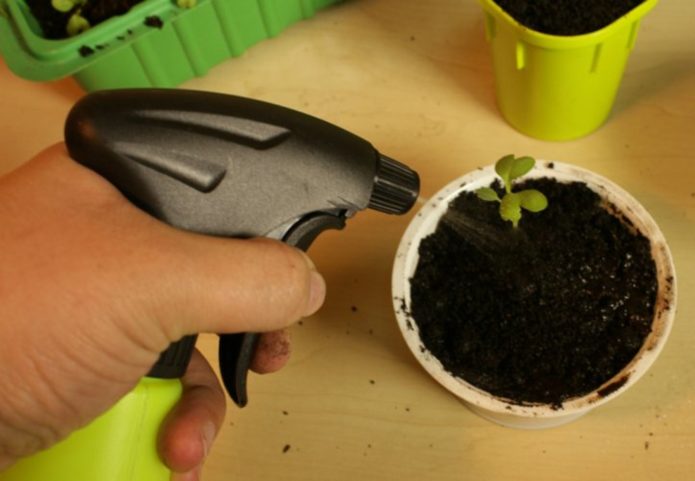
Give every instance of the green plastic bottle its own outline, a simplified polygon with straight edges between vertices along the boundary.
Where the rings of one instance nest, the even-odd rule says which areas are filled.
[[[160,379],[148,377],[142,379],[134,390],[129,393],[108,411],[87,426],[73,433],[69,437],[47,450],[19,461],[7,471],[0,473],[0,481],[170,481],[170,471],[162,462],[157,451],[157,439],[164,420],[181,396],[182,389],[180,379]]]

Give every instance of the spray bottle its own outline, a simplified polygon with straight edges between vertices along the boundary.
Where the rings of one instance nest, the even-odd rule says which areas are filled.
[[[377,152],[369,142],[324,121],[283,107],[241,97],[181,90],[136,90],[100,91],[82,98],[71,111],[65,125],[65,141],[71,157],[109,180],[134,204],[160,220],[178,228],[209,235],[242,238],[262,236],[277,239],[304,250],[326,229],[342,229],[347,219],[366,207],[390,214],[403,214],[413,206],[419,191],[419,176],[406,166]],[[169,481],[170,473],[157,454],[157,441],[160,425],[182,395],[180,379],[188,365],[196,339],[193,335],[171,345],[136,387],[107,412],[50,449],[24,459],[0,475],[0,481]],[[219,356],[222,381],[233,400],[241,407],[247,403],[247,373],[259,335],[254,333],[220,335]]]

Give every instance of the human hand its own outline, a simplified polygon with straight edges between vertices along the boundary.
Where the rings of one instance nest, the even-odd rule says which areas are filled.
[[[289,340],[282,328],[318,310],[325,296],[325,283],[308,258],[298,250],[268,239],[237,240],[216,238],[180,231],[160,222],[134,207],[107,181],[69,158],[62,144],[49,149],[0,180],[0,366],[0,471],[21,457],[45,449],[104,412],[136,385],[170,343],[193,333],[264,332],[252,367],[258,372],[269,372],[282,367],[289,353]],[[203,357],[195,352],[184,381],[184,395],[164,426],[159,448],[165,463],[177,474],[174,479],[192,481],[199,479],[200,466],[224,418],[225,399],[216,377]]]

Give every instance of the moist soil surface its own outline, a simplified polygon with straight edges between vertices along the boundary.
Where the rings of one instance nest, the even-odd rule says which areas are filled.
[[[419,248],[419,263],[411,280],[411,315],[419,330],[424,347],[440,360],[447,371],[488,392],[516,403],[547,403],[558,406],[566,399],[592,392],[620,371],[637,353],[651,329],[657,290],[656,270],[647,239],[606,210],[597,194],[581,183],[562,184],[546,178],[527,181],[514,189],[535,188],[547,195],[549,207],[537,215],[525,211],[517,229],[499,217],[497,203],[481,201],[474,193],[464,192],[449,205],[449,210],[434,232],[422,241]],[[457,226],[462,219],[481,233],[474,238]],[[499,184],[492,186],[502,193]]]
[[[72,13],[79,7],[75,7],[72,11],[64,13],[56,11],[51,5],[51,0],[25,0],[35,18],[41,27],[45,38],[54,39],[67,38],[66,25]],[[120,15],[126,13],[129,9],[144,0],[89,0],[85,5],[81,7],[81,15],[89,21],[91,26],[93,26],[116,15]]]
[[[592,32],[601,29],[626,14],[645,0],[494,0],[498,5],[520,23],[536,31],[556,35],[578,35]]]

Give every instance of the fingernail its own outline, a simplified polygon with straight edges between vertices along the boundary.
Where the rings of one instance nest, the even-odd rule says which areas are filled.
[[[310,297],[305,316],[309,316],[315,313],[322,305],[325,299],[326,291],[326,284],[324,278],[316,271],[311,271],[310,278]]]
[[[203,425],[202,430],[202,437],[204,456],[206,459],[210,451],[212,445],[216,436],[216,429],[214,423],[208,422]]]
[[[303,255],[306,262],[309,266],[311,270],[316,270],[316,268],[315,264],[309,255],[305,252],[300,250],[299,252]]]

